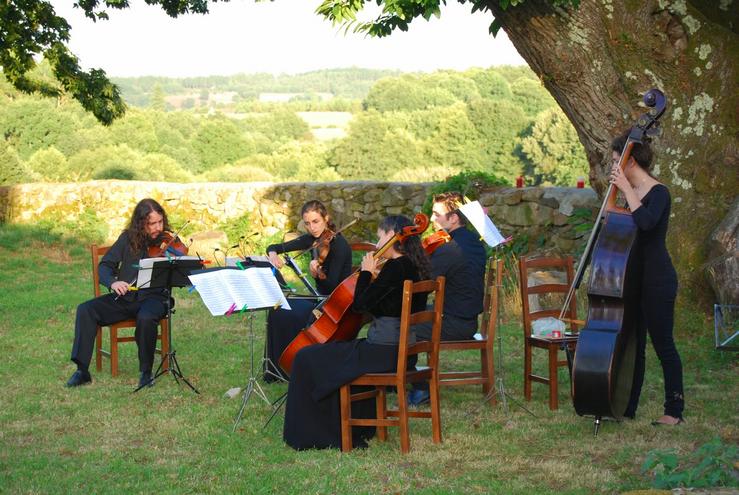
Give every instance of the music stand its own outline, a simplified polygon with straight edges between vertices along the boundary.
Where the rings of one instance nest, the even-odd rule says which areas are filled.
[[[185,287],[191,285],[188,276],[191,271],[202,268],[202,261],[197,258],[170,258],[166,260],[154,261],[150,269],[142,267],[140,271],[150,270],[150,280],[142,284],[149,288],[161,288],[166,296],[166,302],[167,318],[169,322],[168,329],[169,350],[162,358],[156,372],[150,381],[140,385],[135,389],[134,393],[146,386],[153,384],[157,378],[169,371],[179,386],[180,379],[186,384],[197,394],[200,393],[184,376],[177,360],[172,338],[172,317],[173,311],[171,303],[171,287]],[[164,368],[164,362],[168,362],[168,366]]]
[[[269,405],[274,408],[274,404],[267,398],[266,394],[259,383],[257,375],[255,374],[254,359],[254,344],[255,340],[254,327],[254,318],[257,311],[263,311],[272,309],[272,306],[257,308],[247,309],[249,322],[248,326],[249,330],[250,365],[248,379],[246,384],[243,388],[244,392],[241,406],[234,422],[232,432],[235,432],[239,422],[240,422],[247,404],[252,394],[255,394],[264,400]],[[262,363],[267,358],[262,357]],[[277,378],[282,379],[282,377]]]

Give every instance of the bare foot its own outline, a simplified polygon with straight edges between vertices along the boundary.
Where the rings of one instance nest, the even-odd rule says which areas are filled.
[[[671,426],[677,425],[683,422],[682,418],[678,418],[668,415],[663,415],[657,420],[652,422],[653,425],[673,425]]]

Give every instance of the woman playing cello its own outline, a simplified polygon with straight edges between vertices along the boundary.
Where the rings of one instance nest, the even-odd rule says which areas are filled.
[[[319,244],[318,249],[312,249],[312,259],[309,266],[310,272],[315,280],[317,292],[322,295],[329,295],[351,272],[351,249],[347,241],[340,233],[333,235],[335,228],[325,207],[320,201],[312,200],[304,204],[301,209],[301,216],[308,233],[288,242],[267,246],[267,254],[272,264],[279,268],[284,264],[278,255],[286,252],[307,250]],[[270,310],[267,319],[267,356],[270,360],[265,364],[265,381],[273,381],[279,377],[287,378],[277,364],[282,353],[300,331],[308,325],[312,317],[312,311],[317,304],[318,300],[289,298],[290,310]]]
[[[420,281],[430,276],[430,264],[417,236],[409,236],[401,244],[395,243],[381,255],[387,260],[380,269],[374,255],[369,252],[363,259],[354,294],[353,311],[368,313],[373,317],[366,339],[326,343],[305,347],[296,353],[288,390],[283,437],[286,443],[296,449],[341,447],[339,389],[342,385],[367,372],[385,372],[396,367],[404,280]],[[389,216],[383,220],[378,228],[378,248],[413,223],[405,216]],[[374,435],[374,428],[353,428],[355,446],[366,446],[365,440]],[[424,310],[426,303],[426,295],[416,294],[412,303],[414,312]],[[364,414],[375,414],[373,400],[356,402]]]
[[[637,326],[637,344],[633,383],[629,403],[623,416],[634,419],[644,378],[646,338],[648,332],[663,369],[665,395],[664,414],[652,424],[676,425],[683,422],[682,416],[684,405],[681,361],[673,339],[674,306],[677,289],[677,276],[665,244],[671,202],[669,190],[649,173],[652,160],[652,151],[648,143],[634,143],[630,158],[622,170],[617,166],[629,134],[628,132],[613,140],[612,147],[614,164],[609,180],[624,194],[634,221],[638,229],[635,248],[635,253],[642,262],[642,276],[639,319]]]

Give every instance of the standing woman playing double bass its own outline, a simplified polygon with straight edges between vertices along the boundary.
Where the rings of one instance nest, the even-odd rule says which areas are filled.
[[[301,216],[308,233],[288,242],[267,246],[267,253],[271,263],[279,269],[284,264],[278,255],[282,253],[307,250],[323,239],[322,253],[312,248],[312,259],[309,266],[310,273],[315,280],[315,285],[319,294],[327,296],[351,273],[351,249],[345,238],[339,233],[332,235],[336,229],[325,206],[319,201],[313,200],[305,203],[301,209]],[[267,319],[267,356],[270,360],[265,365],[265,381],[273,381],[279,376],[287,378],[277,364],[282,353],[300,331],[308,325],[312,318],[312,311],[317,304],[318,300],[289,298],[290,310],[270,310]]]
[[[612,141],[613,163],[610,180],[624,195],[638,230],[635,248],[635,254],[642,264],[640,308],[637,329],[637,345],[633,384],[630,399],[624,416],[631,418],[635,417],[644,378],[645,366],[646,332],[649,333],[653,346],[662,365],[665,392],[664,415],[652,423],[656,425],[676,425],[683,422],[684,399],[681,361],[673,339],[674,308],[677,289],[677,276],[665,245],[671,202],[669,190],[649,173],[653,155],[648,143],[634,143],[630,157],[622,172],[618,165],[621,153],[625,146],[629,133],[627,132]]]

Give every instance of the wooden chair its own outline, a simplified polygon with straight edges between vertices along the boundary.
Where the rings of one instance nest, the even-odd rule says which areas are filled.
[[[444,277],[438,277],[435,281],[429,280],[414,283],[406,279],[404,285],[399,347],[397,367],[394,372],[365,374],[344,385],[340,389],[341,433],[342,431],[342,452],[352,451],[352,426],[376,426],[378,438],[382,441],[387,440],[387,426],[398,426],[400,431],[400,446],[403,453],[410,452],[408,417],[431,418],[433,443],[441,443],[441,428],[439,398],[438,361],[444,293]],[[409,410],[407,403],[406,384],[421,381],[430,381],[430,411]],[[351,402],[375,397],[376,403],[376,419],[360,419],[351,417]],[[424,341],[408,346],[408,341],[411,325],[432,320],[432,341]],[[435,299],[433,310],[427,310],[411,314],[412,294],[424,292],[434,293]],[[428,357],[428,366],[407,370],[408,356],[426,353]],[[398,408],[393,410],[387,409],[386,390],[388,386],[395,386],[397,391]],[[372,386],[373,390],[355,393],[351,392],[351,386]]]
[[[96,343],[96,369],[101,372],[102,366],[102,356],[110,357],[111,375],[118,376],[118,343],[135,342],[135,337],[131,336],[118,336],[118,330],[125,328],[136,328],[136,323],[135,319],[129,319],[109,325],[110,331],[110,350],[106,351],[103,347],[102,336],[102,327],[97,326]],[[101,296],[99,273],[99,260],[109,250],[110,246],[98,246],[94,244],[91,247],[91,252],[94,296],[97,297]],[[156,349],[157,352],[165,357],[169,349],[168,332],[168,328],[169,322],[167,318],[162,318],[159,323],[160,329],[157,339],[161,341],[161,349]],[[166,359],[161,368],[167,370],[169,365]]]
[[[369,252],[374,252],[376,249],[376,245],[370,242],[364,241],[354,241],[350,243],[350,247],[353,253],[356,252],[360,252],[364,253]],[[356,270],[361,266],[352,264],[352,271]]]
[[[493,348],[497,325],[499,291],[502,284],[503,272],[503,260],[489,259],[486,275],[485,292],[483,310],[480,328],[481,340],[456,340],[440,342],[440,350],[444,355],[447,351],[480,350],[481,366],[480,371],[440,371],[440,386],[454,386],[476,384],[482,384],[482,392],[488,399],[491,404],[495,404],[495,394],[490,393],[494,387],[494,348]]]
[[[574,353],[577,341],[577,327],[580,322],[576,316],[576,300],[574,293],[562,320],[569,322],[573,335],[564,335],[559,338],[532,336],[532,322],[540,318],[549,317],[559,317],[562,303],[574,279],[573,258],[569,256],[565,258],[544,257],[530,259],[526,257],[519,258],[519,282],[521,290],[523,327],[524,335],[524,395],[527,401],[531,399],[531,382],[549,384],[549,408],[555,411],[558,407],[558,367],[569,365],[567,360],[559,360],[559,351],[567,349]],[[532,372],[532,348],[542,348],[548,351],[548,377],[543,377]],[[544,283],[531,285],[530,269],[547,272],[557,271],[566,273],[566,283],[555,280],[543,280]],[[539,297],[551,294],[559,294],[555,298],[561,300],[559,307],[542,308],[536,307],[532,309],[529,296],[533,295]]]

